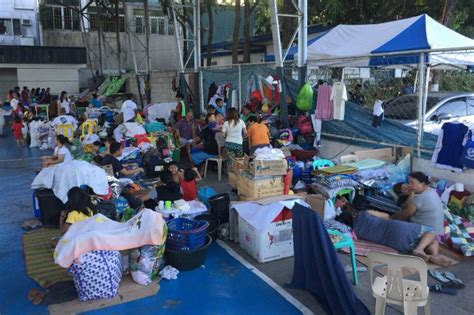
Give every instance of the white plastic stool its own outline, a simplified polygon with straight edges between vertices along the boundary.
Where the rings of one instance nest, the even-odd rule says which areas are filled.
[[[204,174],[204,178],[206,178],[207,174],[208,161],[214,161],[217,163],[218,169],[218,181],[222,181],[221,180],[222,167],[223,159],[221,158],[215,157],[217,158],[210,158],[206,159],[205,163]]]

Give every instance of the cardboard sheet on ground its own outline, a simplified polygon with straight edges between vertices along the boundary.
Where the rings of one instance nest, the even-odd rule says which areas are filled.
[[[106,299],[94,300],[82,302],[76,299],[72,301],[59,304],[54,304],[49,306],[48,309],[50,313],[56,315],[77,314],[89,311],[103,308],[144,298],[154,296],[161,289],[157,281],[152,282],[149,286],[143,286],[136,283],[128,275],[123,277],[118,290],[118,294],[112,299]]]
[[[155,212],[149,209],[145,209],[128,221],[123,223],[113,221],[102,215],[98,214],[84,221],[73,224],[59,242],[54,252],[55,263],[64,268],[70,267],[74,260],[83,254],[93,250],[125,250],[139,247],[145,245],[160,245],[165,241],[163,238],[163,229],[165,222],[161,214]]]
[[[52,167],[45,168],[36,176],[31,185],[31,189],[35,190],[41,188],[52,189],[56,197],[57,197],[64,203],[68,202],[67,194],[70,188],[85,185],[91,187],[94,192],[99,195],[106,195],[109,190],[107,175],[104,169],[93,165],[85,161],[73,160],[74,161],[60,163]]]

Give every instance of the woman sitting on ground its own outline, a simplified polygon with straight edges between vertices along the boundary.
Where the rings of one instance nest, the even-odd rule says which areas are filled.
[[[439,251],[439,244],[436,240],[436,236],[444,233],[444,207],[439,196],[435,190],[429,186],[429,177],[420,172],[414,172],[409,175],[409,185],[402,185],[401,192],[408,196],[402,206],[401,212],[391,216],[391,219],[405,220],[422,225],[427,233],[426,237],[420,240],[419,244],[412,254],[422,257],[425,260],[437,263]]]
[[[89,194],[84,190],[78,187],[72,187],[68,192],[68,201],[66,204],[66,210],[61,212],[60,223],[60,231],[63,236],[72,224],[83,221],[93,216],[92,205]]]
[[[49,167],[64,162],[68,162],[73,160],[74,159],[72,155],[66,145],[70,143],[68,139],[63,135],[58,135],[56,141],[56,145],[53,156],[44,156],[40,159],[42,159],[42,167]]]

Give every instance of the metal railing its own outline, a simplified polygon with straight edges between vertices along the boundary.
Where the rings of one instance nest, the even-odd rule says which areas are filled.
[[[87,64],[87,56],[85,48],[67,47],[52,47],[30,46],[0,46],[0,63],[40,64]]]

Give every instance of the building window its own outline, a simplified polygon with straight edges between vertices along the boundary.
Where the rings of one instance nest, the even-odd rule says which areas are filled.
[[[72,20],[73,26],[72,24],[72,29],[76,31],[80,31],[81,30],[80,23],[80,16],[78,11],[76,10],[72,10]]]
[[[53,28],[56,29],[63,29],[62,16],[62,7],[53,7]]]
[[[0,19],[0,35],[10,35],[12,34],[11,19]]]
[[[119,18],[119,30],[120,32],[124,32],[126,31],[125,28],[125,19],[124,15],[120,15]]]
[[[169,23],[168,26],[168,35],[174,35],[174,25],[173,23]]]
[[[72,23],[73,25],[71,10],[67,8],[63,8],[64,18],[64,29],[68,30],[72,30]]]
[[[166,34],[165,29],[165,19],[163,18],[158,18],[158,32],[160,35],[164,35]]]
[[[150,20],[150,25],[151,31],[150,29],[151,34],[158,34],[158,18],[154,17],[151,17]]]
[[[144,33],[144,20],[143,16],[135,16],[135,32],[138,33]]]
[[[18,19],[13,19],[13,33],[14,35],[18,35],[18,36],[22,35],[21,28],[21,21]]]

